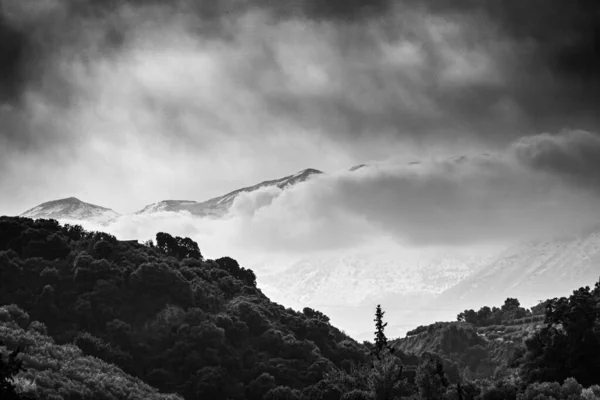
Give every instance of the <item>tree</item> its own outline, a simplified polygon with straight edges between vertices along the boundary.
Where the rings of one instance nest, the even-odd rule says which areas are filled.
[[[266,394],[273,389],[277,387],[275,380],[273,376],[267,373],[263,373],[249,383],[246,389],[246,395],[248,399],[253,400],[260,400],[264,399]]]
[[[240,280],[246,284],[252,286],[256,286],[256,277],[254,273],[251,269],[247,269],[240,266],[238,262],[234,259],[230,257],[223,257],[216,260],[215,261],[219,267],[223,270],[227,271],[233,277]]]
[[[587,287],[578,289],[569,297],[551,299],[547,304],[545,319],[546,326],[537,332],[526,342],[527,350],[522,370],[525,380],[531,382],[556,381],[560,383],[571,376],[584,386],[600,383],[600,377],[596,373],[600,368],[600,314],[597,309],[600,301],[600,282],[597,282],[594,291]]]
[[[468,310],[466,310],[458,315],[457,317],[457,321],[470,323],[477,326],[478,324],[478,317],[477,312],[476,312],[472,309]]]
[[[286,386],[279,386],[268,391],[263,399],[267,400],[298,400],[300,393]]]
[[[531,307],[531,311],[533,315],[545,315],[546,309],[550,301],[546,300],[547,301],[539,301],[537,305]]]
[[[418,388],[420,399],[425,400],[442,399],[447,387],[449,383],[444,373],[442,364],[438,359],[434,360],[433,357],[426,357],[424,361],[418,366],[415,381]]]
[[[156,233],[156,247],[164,254],[176,257],[177,253],[177,244],[174,238],[170,234],[162,232]]]
[[[518,299],[514,298],[506,298],[504,305],[500,309],[504,312],[509,312],[517,309],[520,307],[520,303]]]
[[[402,391],[405,382],[402,378],[403,367],[399,359],[390,352],[385,350],[381,359],[375,360],[373,364],[373,370],[370,381],[371,388],[376,400],[391,400],[399,397]]]
[[[203,258],[197,243],[191,239],[187,237],[184,238],[178,237],[175,238],[177,245],[178,249],[177,250],[179,259],[190,258],[197,259],[201,259]]]
[[[385,349],[387,349],[393,353],[393,348],[387,345],[387,338],[385,335],[384,330],[387,325],[388,324],[383,322],[383,317],[385,313],[382,309],[380,305],[377,305],[375,317],[374,321],[376,322],[375,341],[375,349],[374,349],[377,359],[381,359],[381,356]]]
[[[371,392],[360,390],[353,390],[343,394],[340,400],[374,400],[374,398]]]
[[[16,388],[12,380],[19,372],[24,371],[21,360],[17,359],[21,348],[18,348],[8,356],[8,362],[5,362],[0,353],[0,398],[4,400],[18,400],[23,398],[17,393]],[[0,342],[0,346],[4,343]]]
[[[197,243],[189,238],[174,237],[167,233],[160,232],[156,234],[156,246],[162,253],[179,259],[190,258],[202,260],[203,258]]]
[[[488,306],[484,306],[477,312],[477,316],[478,324],[484,326],[489,324],[489,318],[490,318],[492,314],[492,310]]]
[[[324,314],[321,312],[308,307],[303,308],[303,314],[307,316],[309,318],[314,318],[320,320],[324,322],[328,322],[330,321],[329,317]]]
[[[385,313],[379,304],[376,309],[375,320],[376,325],[374,354],[376,359],[373,362],[373,369],[370,381],[371,388],[376,400],[387,400],[395,398],[401,391],[403,382],[402,377],[403,368],[398,358],[394,356],[394,350],[392,346],[388,345],[387,338],[385,335],[384,330],[388,323],[383,323],[383,317]]]

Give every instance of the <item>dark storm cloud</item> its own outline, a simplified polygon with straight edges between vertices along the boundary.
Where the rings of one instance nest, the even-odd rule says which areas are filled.
[[[350,90],[327,97],[314,98],[309,96],[284,94],[273,98],[272,107],[280,106],[295,119],[305,120],[304,111],[314,112],[316,120],[331,128],[365,131],[401,127],[403,131],[427,132],[444,123],[456,129],[468,129],[486,134],[502,121],[503,115],[498,115],[498,108],[508,104],[526,117],[518,122],[533,130],[555,129],[557,124],[573,125],[581,121],[584,129],[597,122],[594,111],[600,97],[598,69],[598,27],[600,23],[600,4],[594,0],[566,2],[558,0],[458,1],[408,0],[394,2],[387,0],[302,0],[191,1],[125,0],[116,1],[76,0],[50,3],[61,12],[34,12],[41,7],[28,0],[22,2],[7,0],[0,22],[0,45],[3,51],[1,87],[4,99],[18,97],[28,80],[37,79],[38,71],[27,70],[31,64],[45,64],[52,57],[64,57],[64,48],[78,49],[96,47],[96,51],[103,53],[126,43],[129,32],[142,24],[156,24],[175,15],[197,20],[190,24],[190,31],[202,36],[219,34],[233,39],[228,23],[251,11],[265,11],[273,17],[265,22],[274,24],[297,18],[331,24],[336,33],[331,39],[338,52],[340,75],[354,80],[359,73],[366,74],[362,86],[365,92],[383,91],[382,98],[375,96],[376,101],[388,101],[379,112],[365,111],[346,97],[357,95]],[[441,82],[439,64],[446,62],[440,52],[446,44],[454,50],[452,57],[468,59],[470,51],[483,54],[504,41],[509,50],[489,55],[491,62],[506,63],[506,70],[497,73],[507,75],[502,82],[464,82],[457,86],[447,87]],[[382,40],[401,39],[414,44],[423,52],[425,68],[432,70],[420,77],[426,82],[413,82],[401,69],[383,71],[379,68],[352,71],[353,63],[365,63],[370,55],[366,46],[377,47]],[[398,98],[384,92],[384,88],[396,85],[426,97],[443,108],[443,116],[421,113],[406,107]],[[421,27],[429,17],[439,17],[440,21],[462,24],[461,31],[455,34],[457,43],[433,43]],[[127,8],[134,15],[138,9],[154,10],[153,18],[129,18],[121,12]],[[328,116],[332,113],[342,116],[343,124],[336,126]],[[381,36],[373,36],[366,31],[375,25]],[[321,100],[329,104],[320,116]],[[473,58],[471,68],[485,61]],[[88,26],[92,27],[94,35],[84,33]],[[307,101],[316,103],[313,111]],[[17,13],[34,15],[25,18]],[[347,26],[359,24],[353,30]]]
[[[166,5],[164,1],[156,0],[125,0],[108,2],[100,0],[90,0],[86,2],[74,2],[78,5],[77,9],[89,12],[91,6],[97,10],[113,9],[124,5],[145,6],[166,6],[173,9],[190,11],[204,19],[215,19],[227,14],[238,14],[257,9],[266,10],[281,18],[300,17],[323,20],[331,20],[350,21],[363,20],[382,15],[389,11],[394,3],[390,0],[330,0],[326,1],[316,0],[219,0],[215,1],[203,0],[199,1],[183,0],[175,0]]]
[[[600,136],[586,131],[569,131],[558,135],[542,134],[523,138],[513,144],[513,150],[520,162],[532,168],[563,177],[574,183],[588,186],[596,190],[600,190]]]
[[[566,122],[556,118],[545,118],[555,127],[562,122],[564,127],[571,127],[590,128],[597,126],[598,119],[596,110],[600,104],[600,2],[593,0],[584,0],[567,2],[558,0],[535,0],[523,2],[517,1],[497,2],[491,10],[492,16],[497,18],[505,32],[511,36],[517,45],[521,45],[523,49],[531,48],[530,58],[524,60],[525,75],[520,81],[528,90],[517,92],[518,100],[527,106],[527,111],[539,117],[551,111]],[[528,85],[525,79],[532,79]]]
[[[23,34],[13,27],[11,25],[4,16],[0,14],[0,103],[3,103],[14,100],[20,92],[24,77],[22,72],[27,44],[27,36]]]
[[[600,24],[600,3],[593,1],[564,2],[559,0],[522,2],[516,0],[483,2],[466,0],[444,1],[405,0],[393,3],[380,3],[358,21],[344,16],[344,6],[334,7],[328,2],[318,2],[337,11],[323,14],[329,16],[334,23],[335,34],[330,37],[333,55],[339,62],[331,68],[329,79],[338,80],[342,88],[336,92],[301,94],[286,91],[264,94],[271,107],[293,118],[297,123],[325,127],[330,131],[358,135],[393,130],[399,135],[429,136],[442,130],[473,134],[506,142],[524,134],[574,127],[595,130],[600,122],[596,111],[600,105],[600,72],[598,41],[598,31]],[[389,60],[381,58],[380,50],[381,44],[395,46],[411,44],[421,59],[419,65],[391,65]],[[288,2],[280,2],[280,7],[285,8]],[[349,7],[349,12],[360,7]],[[312,25],[317,30],[323,26]],[[412,67],[417,73],[408,72]]]

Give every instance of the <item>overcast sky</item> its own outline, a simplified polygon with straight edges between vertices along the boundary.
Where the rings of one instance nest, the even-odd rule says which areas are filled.
[[[382,165],[355,175],[337,174],[280,197],[250,225],[243,217],[235,227],[243,234],[270,239],[262,243],[301,251],[318,243],[347,245],[377,228],[416,244],[465,243],[487,237],[505,238],[522,231],[537,233],[572,225],[578,227],[600,215],[600,126],[599,2],[554,0],[458,1],[418,0],[303,0],[175,1],[1,0],[0,31],[0,214],[17,214],[45,201],[71,196],[124,213],[137,211],[150,203],[167,199],[203,200],[238,188],[310,167],[333,173],[367,161]],[[357,233],[341,243],[323,242],[314,226],[335,227],[335,232]],[[301,217],[313,225],[284,231]],[[237,211],[246,212],[243,198],[236,204]]]

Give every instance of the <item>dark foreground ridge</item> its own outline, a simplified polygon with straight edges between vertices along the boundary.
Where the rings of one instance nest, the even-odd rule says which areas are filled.
[[[301,313],[272,302],[256,287],[257,276],[228,256],[214,260],[205,259],[196,241],[159,232],[155,242],[118,241],[114,236],[48,220],[0,217],[0,336],[2,357],[0,387],[20,398],[53,399],[300,399],[518,399],[599,399],[600,367],[600,287],[579,289],[569,298],[551,300],[534,310],[523,310],[515,299],[507,299],[504,307],[461,312],[458,322],[419,327],[406,338],[388,342],[385,333],[384,311],[377,308],[374,342],[358,343],[330,324],[328,316],[306,307]]]

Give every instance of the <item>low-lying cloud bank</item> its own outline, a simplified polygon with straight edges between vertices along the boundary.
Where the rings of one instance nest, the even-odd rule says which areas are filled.
[[[247,255],[270,257],[357,248],[392,238],[400,247],[502,245],[522,240],[575,233],[600,222],[600,201],[595,168],[600,158],[600,138],[591,132],[567,131],[555,135],[543,134],[519,139],[506,148],[505,152],[407,163],[390,162],[371,165],[353,172],[347,171],[322,175],[284,191],[269,188],[239,195],[225,219],[197,219],[188,214],[164,213],[124,216],[107,229],[123,238],[151,239],[160,230],[191,237],[198,241],[208,256]]]
[[[250,240],[271,250],[279,248],[302,251],[323,245],[353,246],[381,235],[390,235],[406,245],[463,245],[484,242],[505,242],[551,235],[573,233],[599,221],[600,201],[597,182],[597,167],[600,156],[600,137],[587,132],[576,131],[552,135],[545,134],[520,139],[507,148],[506,152],[403,164],[380,164],[354,171],[324,176],[284,192],[267,207],[257,210],[251,218],[242,218],[242,231]],[[232,211],[234,221],[237,215],[235,206]]]

